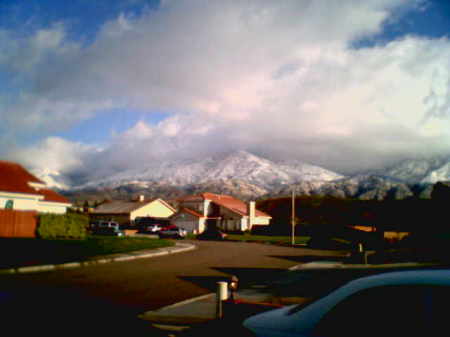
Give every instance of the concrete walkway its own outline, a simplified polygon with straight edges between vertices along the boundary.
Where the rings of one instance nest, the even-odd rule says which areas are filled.
[[[155,327],[163,330],[172,331],[182,331],[187,330],[196,325],[212,321],[216,319],[216,293],[212,293],[190,299],[161,308],[157,310],[149,311],[139,315],[139,318],[148,321]],[[271,292],[270,285],[260,285],[259,288],[244,289],[237,292],[234,298],[239,302],[250,304],[261,304],[266,305],[269,310],[271,305],[274,307],[285,305],[300,304],[309,300],[309,298],[303,297],[292,297],[286,298],[280,297]],[[397,263],[381,265],[347,264],[334,261],[315,261],[301,264],[289,268],[289,271],[337,269],[371,269],[380,268],[385,269],[420,268],[432,267],[436,264],[412,263]]]
[[[0,269],[0,274],[31,273],[48,271],[65,269],[69,269],[89,266],[107,263],[132,260],[144,258],[149,258],[184,252],[190,251],[196,249],[195,245],[188,243],[182,243],[176,242],[175,246],[147,250],[143,250],[126,253],[115,254],[93,257],[83,261],[77,261],[60,264],[52,264],[20,267],[5,269]]]

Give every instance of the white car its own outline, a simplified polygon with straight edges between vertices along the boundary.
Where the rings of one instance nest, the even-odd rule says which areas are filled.
[[[175,226],[172,225],[165,228],[164,228],[158,232],[159,238],[175,238],[182,239],[186,237],[187,235],[187,231],[183,228]]]
[[[145,227],[145,231],[147,232],[151,232],[154,233],[158,232],[163,228],[158,224],[152,224],[154,225],[149,225]]]
[[[448,306],[450,302],[450,270],[413,270],[409,271],[390,272],[362,278],[352,281],[327,295],[305,306],[296,305],[270,311],[247,318],[243,323],[244,327],[250,330],[255,336],[262,337],[331,337],[344,336],[349,337],[432,336],[446,336],[449,332],[447,323],[450,319],[448,312]]]

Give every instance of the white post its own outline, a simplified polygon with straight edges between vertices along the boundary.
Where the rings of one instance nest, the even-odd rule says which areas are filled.
[[[295,191],[293,187],[292,191],[292,195],[291,218],[291,245],[295,245]]]
[[[222,301],[228,299],[228,283],[223,281],[219,282],[217,282],[216,303],[216,318],[222,318],[223,316]]]

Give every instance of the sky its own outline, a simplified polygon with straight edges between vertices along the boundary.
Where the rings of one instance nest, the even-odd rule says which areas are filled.
[[[234,150],[246,150],[275,160],[293,158],[346,174],[390,165],[399,160],[450,154],[450,3],[446,0],[234,0],[230,1],[182,0],[75,0],[67,2],[56,0],[0,0],[0,158],[19,162],[31,169],[44,169],[70,176],[99,176],[137,167],[156,160],[194,159]]]

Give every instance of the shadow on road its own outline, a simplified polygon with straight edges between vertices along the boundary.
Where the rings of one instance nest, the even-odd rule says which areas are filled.
[[[266,284],[282,276],[286,271],[285,269],[277,268],[252,268],[230,267],[212,267],[216,270],[231,276],[234,275],[238,277],[239,281],[239,286],[242,288],[248,287],[255,284]]]
[[[217,287],[217,282],[224,281],[226,281],[230,278],[226,276],[178,276],[179,279],[190,282],[204,289],[206,289],[212,292],[215,292]]]
[[[293,256],[287,256],[271,255],[270,257],[289,260],[292,261],[300,263],[305,263],[319,261],[332,261],[341,262],[345,260],[345,256],[328,255],[322,256],[313,255]]]

